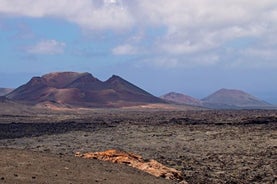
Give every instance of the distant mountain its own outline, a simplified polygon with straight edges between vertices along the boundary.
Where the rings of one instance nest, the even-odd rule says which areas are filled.
[[[10,100],[8,99],[4,96],[0,96],[0,103],[6,103]]]
[[[114,75],[106,81],[101,81],[94,77],[89,73],[63,72],[57,72],[44,75],[41,77],[34,77],[27,83],[14,90],[13,92],[7,95],[7,98],[31,104],[35,104],[48,103],[67,106],[82,107],[120,107],[144,104],[153,103],[162,103],[163,101],[118,76]]]
[[[3,96],[11,92],[13,89],[7,88],[0,88],[0,96]]]
[[[169,92],[171,93],[168,93],[160,97],[162,99],[163,99],[168,102],[179,104],[183,104],[197,106],[201,106],[202,104],[203,103],[199,100],[190,96],[184,94],[173,92]]]
[[[239,90],[231,89],[221,89],[203,99],[202,100],[203,106],[211,108],[220,109],[235,109],[260,108],[268,108],[272,105],[251,95],[245,92]]]
[[[0,115],[12,115],[10,116],[18,115],[22,115],[27,113],[28,114],[35,114],[36,112],[35,108],[33,108],[29,106],[25,105],[9,99],[4,96],[0,96]]]

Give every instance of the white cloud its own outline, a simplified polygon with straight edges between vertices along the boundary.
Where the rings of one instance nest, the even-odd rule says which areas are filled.
[[[142,60],[140,64],[143,65],[153,66],[161,68],[174,68],[178,67],[187,68],[202,67],[213,66],[219,63],[219,57],[218,55],[208,54],[202,54],[204,55],[196,56],[198,55],[193,55],[185,57],[173,57],[165,55],[155,57]]]
[[[257,57],[265,59],[275,59],[277,56],[276,49],[270,48],[264,49],[266,48],[259,48],[261,49],[253,48],[248,48],[250,49],[246,49],[242,51],[242,53],[244,56],[253,57]]]
[[[154,23],[161,23],[171,27],[172,28],[178,27],[189,28],[208,27],[214,27],[234,25],[242,25],[251,21],[255,20],[259,20],[260,16],[269,13],[266,11],[276,8],[277,2],[274,0],[254,1],[244,0],[227,0],[223,1],[217,0],[176,0],[172,1],[168,0],[137,0],[137,6],[139,7],[139,11],[144,9],[142,15],[149,18],[145,19]]]
[[[166,59],[174,65],[180,65],[183,61],[183,66],[190,61],[187,60],[195,61],[199,58],[207,55],[218,56],[226,61],[229,56],[225,56],[217,52],[225,49],[227,43],[240,38],[251,37],[258,40],[265,45],[270,44],[274,47],[277,47],[277,40],[275,35],[277,31],[277,0],[271,0],[253,1],[249,0],[146,0],[58,0],[1,0],[0,7],[0,14],[11,16],[46,17],[55,17],[74,23],[87,30],[96,30],[100,31],[104,30],[122,31],[126,30],[130,33],[132,29],[141,29],[143,34],[137,36],[135,35],[122,43],[127,43],[116,47],[112,51],[114,55],[122,55],[138,53],[138,50],[147,50],[149,54],[156,55],[164,55]],[[240,53],[237,57],[249,57],[255,53],[249,50],[247,54]],[[248,49],[257,50],[259,46],[251,46],[251,48],[243,48],[244,50]],[[147,32],[151,28],[151,40],[145,40],[149,36]],[[162,33],[157,32],[161,27],[166,31]],[[132,45],[144,46],[148,48],[137,48]],[[210,63],[203,60],[203,64]],[[266,48],[263,54],[267,53]],[[181,60],[178,58],[186,58]]]
[[[120,45],[112,49],[112,53],[115,55],[132,55],[137,53],[137,49],[131,45],[129,44],[122,44],[124,45]]]
[[[62,42],[59,42],[55,40],[44,40],[39,42],[35,45],[31,46],[27,48],[26,49],[27,52],[31,54],[50,54],[48,55],[62,54],[64,51],[65,46],[66,48],[66,44]]]
[[[220,63],[221,58],[224,65],[232,65],[232,55],[224,55],[224,50],[228,42],[239,39],[250,38],[258,40],[260,44],[266,45],[272,43],[272,39],[267,39],[273,37],[277,30],[277,1],[273,0],[258,1],[240,0],[185,0],[176,0],[172,1],[166,0],[154,1],[140,0],[138,6],[145,11],[141,15],[141,19],[146,21],[149,25],[161,25],[167,27],[167,33],[155,41],[155,47],[158,53],[167,54],[167,59],[160,59],[153,61],[157,64],[159,62],[164,65],[181,66],[191,66],[191,64],[195,66],[204,65],[212,65]],[[250,45],[251,49],[255,49],[255,52],[248,50],[247,57],[242,54],[237,54],[238,58],[242,57],[246,60],[251,58],[252,63],[257,62],[261,63],[262,60],[272,58],[272,52],[266,49],[257,53],[257,45]],[[253,57],[255,54],[262,56],[258,59]],[[267,65],[271,64],[274,62],[263,62]],[[212,56],[208,58],[207,53]],[[180,57],[184,59],[179,60]]]
[[[85,28],[90,29],[96,30],[103,29],[124,29],[129,28],[132,23],[132,19],[127,9],[123,7],[121,0],[103,0],[105,1],[97,0],[57,0],[59,1],[53,0],[1,0],[0,7],[0,13],[12,16],[24,16],[41,18],[42,17],[55,17],[67,20],[68,21],[73,22]]]

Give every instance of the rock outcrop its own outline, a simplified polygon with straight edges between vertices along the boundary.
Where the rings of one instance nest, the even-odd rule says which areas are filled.
[[[107,161],[114,163],[126,164],[127,165],[135,168],[148,173],[157,177],[161,177],[172,180],[176,181],[181,182],[184,184],[187,182],[183,181],[182,173],[173,168],[170,168],[152,159],[150,160],[146,160],[144,159],[139,155],[122,151],[114,150],[106,150],[108,151],[100,152],[91,152],[82,154],[79,152],[76,153],[75,156],[87,159],[96,159],[100,160]]]

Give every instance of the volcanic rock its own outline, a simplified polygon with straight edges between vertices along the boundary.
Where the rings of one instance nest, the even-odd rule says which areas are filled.
[[[163,165],[155,160],[151,159],[152,160],[146,160],[144,159],[139,155],[122,151],[114,150],[106,150],[108,151],[100,152],[93,152],[81,154],[80,152],[76,152],[75,156],[87,159],[95,159],[112,162],[113,163],[125,164],[129,166],[133,167],[148,173],[157,177],[161,177],[179,182],[183,180],[182,173],[173,168],[170,168]]]

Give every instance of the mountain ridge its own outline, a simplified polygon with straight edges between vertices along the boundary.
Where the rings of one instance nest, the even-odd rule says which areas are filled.
[[[4,94],[6,98],[15,101],[32,105],[45,104],[69,107],[84,107],[93,108],[118,107],[137,106],[156,103],[167,104],[187,105],[197,107],[201,107],[213,109],[261,109],[274,108],[276,107],[252,95],[240,90],[234,89],[227,89],[223,88],[213,93],[202,99],[197,99],[182,93],[171,92],[164,95],[159,98],[140,88],[128,81],[116,75],[113,75],[105,81],[102,81],[87,72],[82,73],[74,72],[54,72],[39,76],[32,77],[27,83],[11,91]]]
[[[47,74],[40,77],[33,77],[30,81],[14,90],[14,91],[6,96],[6,97],[11,99],[25,102],[31,104],[36,104],[48,102],[80,107],[120,107],[138,105],[152,103],[163,103],[163,101],[138,87],[122,78],[118,76],[114,75],[105,81],[101,81],[89,73],[65,72],[56,72]]]
[[[199,106],[211,109],[269,109],[276,108],[276,107],[267,102],[256,97],[243,91],[235,89],[229,89],[223,88],[213,93],[202,99],[197,99],[187,95],[181,93],[171,92],[160,97],[168,102],[179,104],[184,104],[196,106]]]

